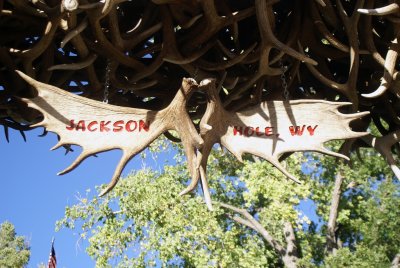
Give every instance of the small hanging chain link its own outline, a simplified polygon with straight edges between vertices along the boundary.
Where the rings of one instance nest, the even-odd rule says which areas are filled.
[[[194,72],[193,78],[196,82],[197,80],[197,78],[199,69],[197,66]]]
[[[104,103],[108,103],[110,84],[110,68],[111,62],[108,58],[107,62],[105,78],[105,83],[103,97],[103,101]]]
[[[287,66],[284,66],[282,60],[279,61],[280,67],[282,72],[280,76],[282,82],[283,92],[283,96],[285,101],[289,100],[289,96],[290,94],[288,90],[288,86],[286,78],[286,74],[285,74],[288,68]]]

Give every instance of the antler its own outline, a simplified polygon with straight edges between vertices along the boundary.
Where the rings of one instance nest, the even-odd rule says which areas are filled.
[[[392,40],[387,53],[384,64],[384,74],[381,80],[381,84],[374,92],[367,94],[362,94],[363,97],[370,98],[374,98],[380,96],[386,92],[391,86],[396,70],[395,68],[398,56],[398,39],[400,27],[397,24],[395,27],[395,38]],[[357,11],[362,14],[372,15],[376,15],[380,16],[392,14],[398,12],[400,9],[399,5],[396,2],[381,8],[371,9],[358,9]]]
[[[360,9],[356,10],[360,13],[368,15],[381,16],[395,13],[399,11],[400,9],[399,5],[397,3],[393,3],[386,6],[378,8],[372,9]]]
[[[395,131],[381,137],[376,137],[372,135],[367,135],[369,136],[362,137],[362,140],[375,149],[383,156],[397,178],[400,178],[400,170],[396,163],[396,162],[391,151],[392,146],[399,142],[400,140],[400,131]]]
[[[338,108],[351,103],[337,103],[317,100],[277,101],[265,102],[238,112],[229,112],[224,109],[218,95],[218,91],[215,85],[215,80],[203,80],[199,87],[207,93],[208,99],[206,111],[200,122],[200,134],[204,141],[198,157],[199,169],[205,171],[201,175],[203,190],[207,188],[205,173],[209,154],[214,144],[219,143],[230,151],[238,160],[242,162],[242,154],[247,153],[261,157],[267,160],[289,178],[298,183],[301,183],[282,166],[279,160],[284,153],[299,151],[314,151],[337,157],[348,159],[345,155],[330,151],[323,147],[323,143],[335,139],[344,139],[360,137],[369,134],[365,132],[353,132],[349,126],[350,122],[370,113],[367,112],[348,114],[339,113]],[[184,194],[193,190],[198,182],[193,179],[190,185],[180,194]]]
[[[72,171],[86,158],[97,153],[117,149],[122,150],[123,154],[107,187],[101,192],[100,196],[105,195],[117,184],[120,174],[129,160],[144,149],[161,134],[168,130],[176,130],[181,138],[187,158],[190,172],[193,177],[197,176],[196,160],[195,151],[201,148],[203,143],[186,111],[186,105],[191,95],[197,88],[197,83],[192,79],[184,78],[180,87],[171,103],[165,108],[159,111],[123,107],[111,105],[92,100],[69,93],[56,87],[41,83],[18,71],[20,76],[37,90],[38,95],[31,99],[22,99],[28,106],[38,110],[43,114],[43,120],[31,127],[43,126],[46,130],[56,133],[59,137],[59,142],[52,149],[58,148],[65,145],[74,144],[81,146],[84,150],[71,165],[58,174],[61,175]]]
[[[280,75],[284,72],[281,64],[289,68],[285,73],[291,99],[312,98],[353,102],[353,111],[371,111],[371,116],[367,121],[376,125],[384,136],[399,129],[400,81],[396,65],[398,61],[399,1],[331,0],[284,1],[269,0],[243,1],[214,0],[198,1],[194,0],[110,1],[65,0],[61,1],[0,1],[1,20],[0,25],[4,30],[0,34],[0,62],[4,68],[0,68],[0,106],[0,113],[5,114],[7,123],[0,123],[11,128],[24,125],[8,115],[10,110],[27,119],[35,116],[11,96],[31,96],[32,92],[25,86],[13,70],[22,70],[36,80],[57,86],[71,92],[81,91],[83,96],[94,99],[101,99],[105,82],[105,68],[109,65],[110,102],[118,106],[141,107],[157,112],[174,98],[176,88],[180,87],[182,77],[194,77],[199,80],[209,77],[226,77],[220,97],[225,109],[229,111],[237,111],[265,100],[281,100],[282,91]],[[202,95],[189,101],[188,106],[192,120],[200,118],[208,103]],[[388,123],[388,130],[380,126],[382,119]]]

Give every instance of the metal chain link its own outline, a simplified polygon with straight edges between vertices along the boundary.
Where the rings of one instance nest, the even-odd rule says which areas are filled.
[[[104,103],[108,103],[110,84],[110,68],[111,62],[108,58],[107,62],[105,78],[105,83],[103,97],[103,101]]]
[[[288,90],[288,86],[285,74],[288,68],[287,66],[284,66],[282,60],[279,61],[279,62],[282,72],[280,76],[282,82],[282,86],[284,91],[283,92],[283,96],[285,100],[289,100],[290,94]]]
[[[199,69],[197,66],[194,72],[193,78],[196,82],[197,80],[197,78]]]

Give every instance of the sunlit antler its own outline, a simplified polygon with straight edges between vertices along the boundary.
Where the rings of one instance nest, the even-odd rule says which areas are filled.
[[[357,10],[359,13],[370,15],[381,16],[395,13],[399,11],[400,9],[399,5],[397,3],[393,3],[386,6],[378,8],[372,9],[361,9],[361,8]]]
[[[399,51],[398,44],[399,28],[396,24],[395,31],[395,38],[392,40],[387,53],[384,64],[384,74],[381,80],[380,86],[373,92],[366,94],[362,94],[363,97],[369,98],[373,98],[378,97],[385,93],[391,86],[392,82],[394,79],[394,74],[397,70],[395,69]],[[400,8],[397,3],[393,3],[384,7],[373,9],[358,9],[357,12],[368,15],[376,15],[380,16],[387,15],[399,12]]]
[[[400,178],[400,170],[394,158],[393,154],[391,150],[392,146],[399,142],[400,140],[400,131],[395,131],[381,137],[377,137],[370,135],[363,137],[362,136],[362,140],[375,149],[383,156],[397,178]]]
[[[38,91],[38,95],[31,99],[23,99],[29,106],[40,111],[43,115],[43,120],[34,126],[43,126],[46,130],[56,133],[59,137],[59,142],[53,149],[64,145],[73,144],[81,146],[84,150],[71,165],[58,174],[64,174],[74,169],[86,158],[97,153],[114,149],[122,149],[123,155],[108,186],[99,195],[104,195],[115,186],[124,167],[130,159],[147,147],[150,143],[167,130],[176,130],[181,138],[187,158],[190,172],[193,177],[197,176],[196,158],[195,151],[200,148],[203,143],[186,111],[186,104],[191,95],[197,88],[196,82],[192,79],[183,79],[182,84],[175,97],[167,107],[159,111],[123,107],[115,106],[92,100],[69,93],[56,87],[41,83],[20,72],[17,73]]]
[[[247,153],[264,158],[295,182],[300,183],[297,178],[288,172],[279,160],[284,153],[299,151],[314,151],[337,157],[348,159],[345,155],[330,151],[324,147],[323,143],[332,140],[354,138],[368,135],[364,132],[353,132],[349,126],[350,122],[368,114],[368,112],[349,114],[343,114],[338,111],[339,108],[350,103],[338,103],[314,100],[282,101],[265,102],[237,112],[230,112],[224,109],[218,95],[218,91],[215,85],[215,80],[203,80],[200,85],[200,89],[204,90],[208,97],[207,109],[200,122],[200,134],[204,141],[204,145],[200,150],[198,158],[199,167],[205,171],[209,154],[214,144],[219,143],[230,151],[238,160],[242,162],[242,154]],[[193,179],[190,185],[180,194],[184,194],[193,190],[199,180]],[[201,176],[203,189],[207,189],[205,177]],[[332,128],[334,122],[336,127]]]

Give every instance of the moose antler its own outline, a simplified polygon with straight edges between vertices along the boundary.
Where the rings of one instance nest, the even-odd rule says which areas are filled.
[[[28,106],[38,110],[43,114],[43,120],[31,127],[43,126],[46,130],[56,133],[59,137],[59,142],[51,149],[56,149],[63,145],[74,144],[82,147],[83,151],[72,164],[58,175],[64,174],[74,169],[86,158],[97,153],[117,149],[122,150],[123,154],[107,187],[101,192],[100,196],[105,195],[115,186],[124,167],[130,159],[147,147],[150,143],[167,130],[176,130],[181,138],[188,161],[190,173],[195,179],[197,174],[195,149],[200,149],[203,143],[186,111],[186,105],[191,95],[197,88],[197,83],[192,79],[184,77],[182,84],[175,97],[167,107],[159,111],[123,107],[111,105],[85,98],[37,81],[18,71],[19,75],[37,90],[38,95],[31,99],[22,99]]]
[[[218,95],[218,91],[215,85],[215,80],[203,80],[199,87],[207,93],[208,99],[206,112],[200,122],[200,134],[204,141],[204,145],[200,150],[198,162],[200,169],[205,174],[208,156],[214,144],[219,143],[230,151],[238,160],[242,162],[242,154],[247,153],[264,158],[276,167],[289,178],[298,183],[301,183],[282,166],[279,160],[284,153],[299,151],[314,151],[337,157],[348,159],[345,155],[330,151],[323,146],[324,142],[336,139],[344,139],[360,137],[369,134],[365,132],[353,132],[349,126],[350,122],[370,113],[364,112],[350,114],[341,114],[337,108],[351,104],[340,102],[339,103],[317,100],[273,101],[267,101],[238,112],[230,112],[224,109]],[[184,194],[193,190],[198,181],[192,180],[191,184],[180,194]],[[207,186],[204,177],[200,176],[204,190]]]

